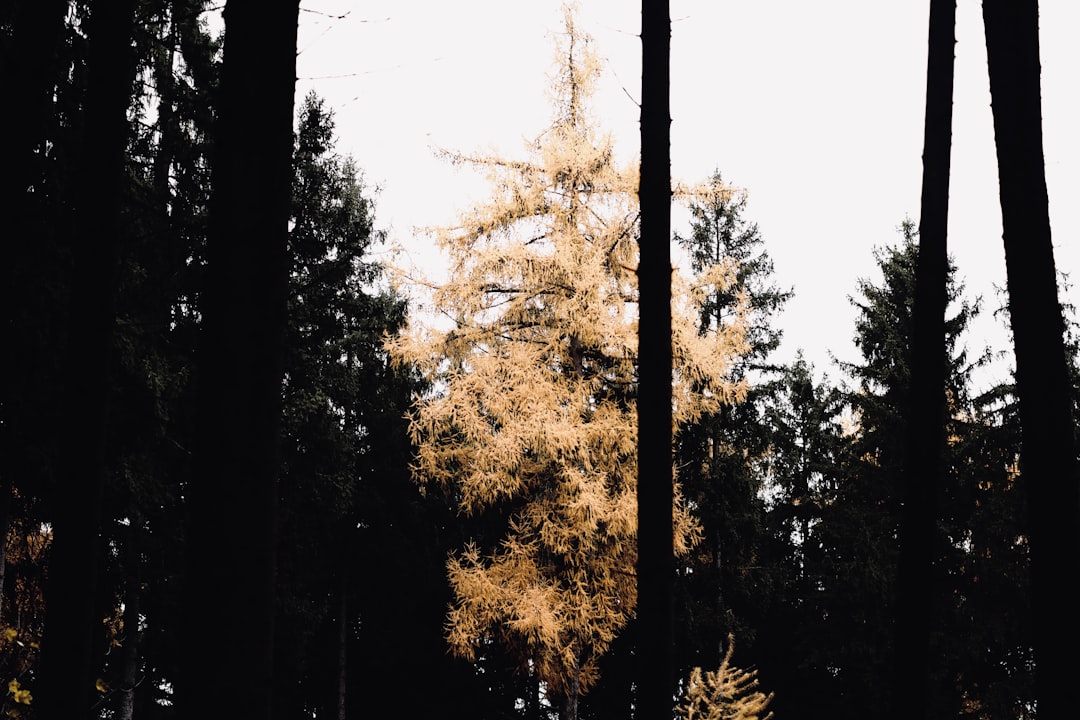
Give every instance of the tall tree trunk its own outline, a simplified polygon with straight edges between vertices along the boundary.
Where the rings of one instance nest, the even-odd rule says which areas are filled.
[[[944,442],[946,362],[945,318],[947,302],[947,229],[949,192],[956,0],[931,0],[930,7],[922,188],[918,260],[916,268],[911,357],[911,381],[907,419],[906,480],[904,511],[901,524],[898,575],[893,709],[897,720],[930,717],[933,713],[930,686],[930,641],[939,584],[934,569],[939,488],[944,477],[943,458]]]
[[[95,629],[95,604],[98,567],[101,496],[104,488],[107,399],[111,384],[111,352],[118,267],[118,240],[128,126],[127,115],[134,76],[134,56],[131,45],[135,1],[94,2],[88,28],[90,41],[83,141],[71,189],[73,255],[60,472],[59,483],[52,495],[54,537],[50,553],[40,684],[39,717],[56,720],[89,717],[93,684],[92,647]]]
[[[0,337],[5,339],[0,361],[0,520],[10,524],[16,486],[25,495],[39,495],[46,481],[42,463],[33,461],[34,449],[54,431],[54,422],[45,409],[50,406],[40,390],[55,384],[53,367],[42,358],[56,356],[48,329],[58,325],[54,278],[60,272],[51,220],[55,215],[46,208],[45,176],[44,151],[53,123],[53,92],[59,76],[56,59],[68,7],[68,0],[40,0],[19,2],[12,17],[9,44],[0,47],[0,97],[5,98],[5,108],[0,114],[0,136],[6,140],[0,168],[0,217],[4,217],[3,259],[0,263]],[[6,544],[0,548],[0,599],[6,563]]]
[[[1076,614],[1073,580],[1080,572],[1080,481],[1076,460],[1075,431],[1061,308],[1057,296],[1057,280],[1052,248],[1042,139],[1038,7],[1036,0],[984,0],[983,7],[998,164],[1010,316],[1014,343],[1022,436],[1021,471],[1027,499],[1030,546],[1037,702],[1040,718],[1068,717],[1076,714],[1075,681],[1080,633],[1080,616]]]
[[[216,131],[206,282],[200,304],[203,323],[199,359],[200,427],[194,473],[188,488],[188,580],[185,603],[187,638],[214,638],[208,642],[186,642],[178,691],[182,718],[270,718],[272,708],[277,474],[287,277],[287,245],[291,179],[292,133],[298,0],[228,0],[225,9],[225,39],[221,98]]]
[[[641,231],[638,279],[640,292],[638,422],[638,589],[639,645],[638,716],[643,720],[669,720],[672,712],[673,667],[673,538],[671,290],[670,221],[671,186],[670,173],[670,17],[668,0],[642,0],[642,52],[641,167],[640,190]]]

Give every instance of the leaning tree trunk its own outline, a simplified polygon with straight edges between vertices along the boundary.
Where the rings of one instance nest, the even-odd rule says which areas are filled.
[[[672,398],[671,394],[672,352],[670,224],[671,183],[670,176],[670,17],[668,0],[642,0],[642,79],[640,213],[639,303],[638,476],[638,644],[639,670],[637,716],[643,720],[670,720],[672,709],[673,667],[673,537]]]
[[[98,569],[101,500],[105,481],[105,436],[118,269],[118,240],[128,127],[127,116],[134,76],[134,56],[131,45],[135,0],[93,3],[89,23],[88,83],[84,108],[84,134],[71,188],[73,261],[65,372],[59,481],[51,494],[54,538],[50,552],[45,625],[39,681],[39,718],[62,720],[89,716],[94,675],[92,666],[96,591]]]
[[[930,717],[932,710],[930,642],[940,584],[934,570],[938,497],[944,474],[946,352],[945,319],[947,304],[947,229],[949,193],[956,0],[931,0],[930,9],[920,232],[913,313],[910,390],[907,421],[906,485],[898,567],[893,708],[897,720]]]
[[[1073,582],[1080,573],[1080,489],[1075,446],[1076,423],[1073,416],[1062,312],[1057,295],[1057,279],[1052,248],[1042,139],[1038,7],[1036,0],[984,0],[983,7],[998,163],[1010,315],[1013,334],[1022,436],[1021,471],[1027,499],[1030,546],[1036,686],[1039,717],[1060,718],[1075,716],[1076,653],[1080,643],[1080,617],[1076,612]]]
[[[287,244],[290,203],[293,109],[299,0],[230,0],[226,3],[223,72],[217,120],[205,287],[199,304],[204,323],[198,353],[200,406],[195,470],[188,487],[186,642],[180,677],[181,718],[271,718],[272,710],[277,476],[287,277]]]

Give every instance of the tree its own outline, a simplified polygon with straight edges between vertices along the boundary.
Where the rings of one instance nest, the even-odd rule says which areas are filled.
[[[682,703],[677,708],[677,717],[683,720],[771,720],[772,712],[765,712],[773,697],[758,690],[757,670],[742,670],[731,664],[734,648],[733,636],[728,635],[728,647],[717,671],[704,671],[696,666],[691,672],[686,684]]]
[[[900,245],[875,251],[882,274],[881,283],[860,280],[855,342],[863,357],[860,362],[842,364],[856,385],[846,393],[853,426],[844,445],[835,482],[823,499],[821,514],[811,533],[812,562],[808,562],[812,591],[809,603],[816,620],[800,631],[807,658],[833,689],[826,694],[838,703],[820,712],[840,717],[883,716],[889,712],[898,556],[897,536],[902,510],[906,417],[911,389],[911,357],[912,309],[919,249],[914,225],[909,220],[900,227],[904,237]],[[955,269],[950,265],[947,289],[952,314],[946,318],[944,352],[941,361],[946,367],[946,436],[961,433],[960,422],[971,410],[968,386],[972,365],[959,339],[978,308],[960,300],[963,287],[954,281]],[[966,462],[959,444],[947,447],[940,519],[933,562],[948,573],[949,549],[962,545],[959,472]],[[939,707],[948,707],[948,683],[940,668],[933,679],[940,696]],[[946,611],[940,604],[934,608],[934,618],[944,618]],[[933,652],[945,652],[941,644],[933,645]]]
[[[822,570],[825,557],[823,521],[835,499],[847,452],[846,395],[825,376],[816,379],[815,369],[800,354],[776,376],[753,390],[761,395],[761,424],[766,430],[767,448],[753,470],[767,507],[763,521],[766,537],[754,548],[757,573],[741,573],[755,581],[749,602],[754,603],[753,615],[743,611],[755,664],[768,670],[769,685],[778,692],[773,706],[780,716],[802,713],[810,717],[828,716],[837,701],[829,652],[818,633],[830,641],[844,642],[820,630],[821,623],[830,621],[822,602]]]
[[[641,718],[660,720],[670,717],[674,669],[673,609],[675,530],[671,507],[674,496],[672,461],[672,365],[671,268],[670,69],[671,20],[668,0],[642,0],[642,72],[640,209],[639,319],[638,466],[638,590],[640,602],[638,636],[638,710]]]
[[[216,661],[208,663],[200,643],[187,641],[179,687],[184,717],[249,717],[269,719],[271,710],[278,449],[288,270],[287,259],[298,0],[269,3],[229,0],[225,9],[225,47],[217,119],[205,286],[198,305],[203,319],[199,363],[199,434],[194,472],[188,485],[186,637],[193,641],[224,617],[230,618],[227,629],[216,638]]]
[[[690,236],[675,235],[676,241],[688,251],[692,270],[699,273],[727,258],[736,261],[735,281],[731,286],[708,297],[702,305],[699,320],[699,331],[704,333],[716,325],[722,325],[736,319],[743,295],[748,306],[746,316],[748,350],[733,367],[739,377],[744,377],[749,371],[765,369],[762,364],[779,345],[782,333],[773,323],[774,317],[793,296],[792,291],[778,288],[771,282],[774,269],[773,261],[766,250],[757,224],[748,221],[745,217],[749,196],[745,190],[734,190],[724,182],[720,171],[716,170],[689,204],[692,219]]]
[[[463,514],[479,517],[497,529],[449,559],[449,575],[455,598],[446,629],[451,648],[462,657],[481,658],[494,641],[509,649],[523,672],[535,672],[566,718],[575,717],[577,698],[596,682],[598,660],[635,611],[637,543],[637,342],[635,322],[638,215],[636,167],[617,167],[611,140],[594,129],[587,104],[599,67],[590,42],[566,9],[552,125],[529,146],[529,159],[519,161],[484,155],[453,155],[452,159],[488,170],[495,196],[464,214],[458,226],[438,231],[437,241],[450,255],[450,280],[434,292],[433,306],[452,321],[450,329],[413,332],[390,346],[398,361],[417,363],[437,392],[418,401],[411,414],[412,435],[418,446],[416,480],[449,491]],[[678,278],[675,296],[695,301],[690,307],[679,306],[673,326],[676,422],[684,422],[741,396],[744,388],[726,375],[735,356],[745,348],[741,322],[700,337],[694,325],[700,301],[731,280],[729,264],[711,267],[693,286]],[[685,553],[698,531],[685,506],[677,499],[674,507],[674,548]]]
[[[793,294],[773,285],[773,264],[756,224],[745,219],[748,196],[743,190],[732,193],[717,170],[690,205],[692,218],[689,236],[675,239],[688,251],[692,271],[701,272],[727,257],[737,262],[734,284],[705,298],[698,320],[699,333],[707,333],[738,320],[741,303],[745,302],[748,351],[738,358],[732,369],[734,378],[751,380],[745,401],[724,407],[682,427],[676,438],[676,455],[684,497],[692,503],[702,526],[702,541],[686,561],[688,570],[677,575],[677,671],[683,675],[696,665],[714,667],[722,660],[724,639],[733,632],[743,639],[744,647],[753,647],[755,629],[761,626],[772,570],[761,559],[767,541],[766,507],[763,497],[766,464],[770,454],[771,432],[767,409],[780,391],[775,368],[769,364],[769,354],[779,345],[781,333],[775,326],[775,316]]]
[[[54,488],[53,521],[55,536],[51,552],[41,676],[41,713],[44,718],[82,717],[89,709],[93,677],[92,654],[100,548],[98,544],[102,498],[106,476],[106,439],[119,252],[117,237],[120,228],[128,125],[127,116],[135,67],[131,44],[135,2],[94,3],[89,20],[88,84],[83,118],[84,130],[71,188],[72,206],[70,230],[73,264],[70,288],[65,372],[64,419],[58,487]]]
[[[900,551],[898,571],[893,708],[895,718],[929,717],[930,637],[934,633],[932,605],[939,600],[941,583],[934,570],[938,497],[944,477],[946,363],[942,361],[947,340],[945,329],[948,277],[947,230],[950,167],[956,0],[931,1],[930,12],[920,231],[912,315],[911,360],[911,388],[907,422],[908,435],[905,459],[904,511],[900,529]]]
[[[1074,611],[1068,579],[1080,571],[1080,468],[1077,461],[1076,427],[1064,340],[1065,326],[1058,298],[1049,216],[1042,137],[1038,9],[1037,1],[984,0],[983,8],[998,165],[1010,317],[1014,343],[1022,438],[1022,469],[1028,509],[1028,528],[1030,538],[1038,712],[1048,717],[1064,716],[1076,710],[1071,685],[1075,672],[1075,649],[1080,641],[1080,621]]]
[[[389,613],[382,614],[378,623],[367,621],[376,594],[397,605],[411,602],[403,590],[410,581],[370,583],[371,574],[384,578],[395,563],[414,571],[418,561],[408,553],[412,545],[430,538],[403,538],[371,548],[366,539],[408,522],[408,500],[386,497],[388,488],[407,484],[408,448],[404,416],[413,386],[410,375],[391,371],[383,346],[384,335],[396,333],[405,322],[406,302],[399,296],[378,286],[384,269],[371,258],[384,234],[375,228],[374,202],[354,161],[335,152],[334,115],[313,92],[300,106],[294,153],[290,248],[289,311],[284,369],[278,611],[277,635],[284,652],[278,652],[276,717],[293,717],[311,707],[321,714],[343,717],[352,675],[376,674],[385,692],[408,676],[396,661],[398,651],[422,655],[408,640],[413,631],[389,622],[396,639],[366,648],[352,638],[377,634]],[[350,671],[349,665],[366,668],[366,674]],[[383,669],[366,657],[377,654]]]

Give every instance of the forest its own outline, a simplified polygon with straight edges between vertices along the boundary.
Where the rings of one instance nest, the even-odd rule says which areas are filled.
[[[548,125],[516,151],[446,150],[443,159],[489,179],[489,194],[432,237],[449,261],[445,281],[426,281],[395,263],[361,159],[339,151],[334,111],[316,93],[296,94],[298,0],[225,0],[223,25],[205,0],[6,0],[0,8],[3,259],[0,359],[0,709],[6,717],[40,719],[461,717],[482,720],[719,720],[911,718],[1023,719],[1072,717],[1080,630],[1071,583],[1080,570],[1080,469],[1075,429],[1080,383],[1074,310],[1060,301],[1050,233],[1040,119],[1038,2],[983,0],[1008,282],[998,299],[969,297],[947,246],[955,0],[930,0],[921,218],[898,218],[871,250],[877,271],[846,288],[858,319],[850,331],[860,357],[825,367],[776,360],[784,308],[798,296],[777,282],[773,259],[742,189],[719,168],[708,178],[670,178],[669,3],[642,0],[641,160],[622,165],[592,101],[602,53],[568,4],[556,33]],[[981,347],[968,330],[980,312],[1000,315],[1013,347]],[[1015,360],[1008,380],[981,389],[973,376],[999,353]],[[686,211],[686,227],[671,224],[673,205]]]

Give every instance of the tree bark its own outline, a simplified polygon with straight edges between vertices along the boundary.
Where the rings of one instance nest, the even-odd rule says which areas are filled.
[[[668,0],[642,0],[642,75],[640,203],[641,223],[639,277],[638,500],[638,565],[639,671],[637,717],[646,720],[670,720],[672,713],[673,667],[673,534],[671,293],[670,216],[671,191],[670,168],[670,17]]]
[[[904,509],[901,523],[897,589],[894,690],[893,707],[896,719],[929,717],[933,714],[930,679],[930,643],[939,584],[934,569],[939,492],[944,475],[946,352],[945,317],[947,305],[947,235],[954,70],[956,0],[931,0],[930,7],[922,188],[918,260],[916,269],[911,356],[911,379],[907,423],[908,438],[905,467],[906,483]]]
[[[46,618],[42,649],[39,713],[45,720],[89,717],[93,683],[92,652],[95,629],[95,603],[98,568],[101,501],[105,480],[105,451],[118,269],[118,241],[128,127],[127,117],[135,66],[131,43],[135,5],[133,0],[93,3],[89,24],[88,84],[84,109],[84,133],[71,190],[73,259],[67,341],[60,476],[52,495],[54,537],[50,551]]]
[[[200,415],[195,471],[188,488],[188,582],[185,601],[187,639],[178,689],[181,718],[271,718],[273,679],[273,632],[278,450],[287,277],[287,257],[298,0],[229,0],[225,8],[225,37],[222,83],[216,131],[206,282],[199,304],[204,323],[198,352]]]
[[[1075,594],[1071,584],[1080,571],[1080,476],[1077,469],[1074,421],[1064,337],[1064,321],[1057,295],[1057,280],[1052,247],[1042,139],[1038,9],[1036,0],[984,0],[983,5],[1000,188],[1009,303],[1015,354],[1022,442],[1021,471],[1027,500],[1030,549],[1038,711],[1041,717],[1065,717],[1075,714],[1076,647],[1080,646],[1080,618],[1075,611]]]

